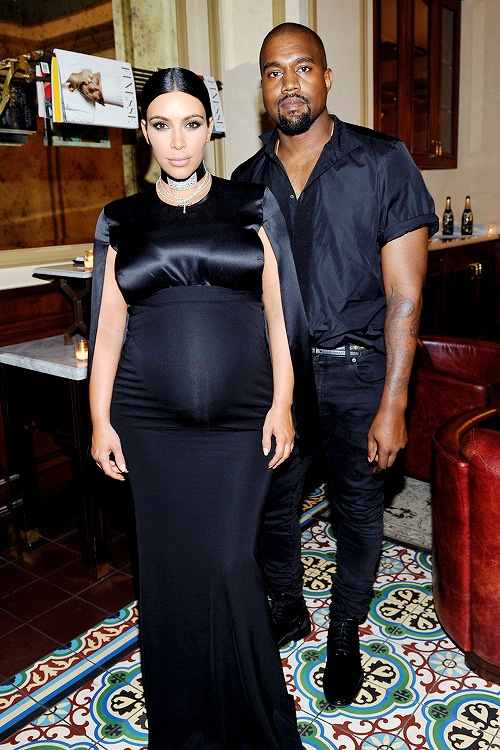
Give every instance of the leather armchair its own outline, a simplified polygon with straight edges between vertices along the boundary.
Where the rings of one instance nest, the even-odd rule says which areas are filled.
[[[404,473],[429,482],[431,474],[431,449],[433,436],[437,428],[452,416],[473,408],[491,405],[500,407],[500,343],[489,342],[439,336],[422,336],[418,343],[417,352],[410,390],[410,399],[407,415],[408,442],[404,457]]]
[[[468,411],[452,418],[437,430],[433,442],[435,464],[432,508],[433,516],[433,580],[435,609],[444,629],[464,652],[467,666],[485,679],[500,684],[500,426],[499,411],[492,408],[480,408]]]

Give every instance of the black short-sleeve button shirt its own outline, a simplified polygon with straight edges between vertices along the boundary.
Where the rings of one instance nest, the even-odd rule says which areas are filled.
[[[265,145],[260,151],[235,170],[232,179],[264,183],[273,192],[285,217],[307,316],[312,345],[331,348],[350,342],[366,345],[384,351],[383,331],[386,307],[380,256],[380,250],[387,242],[426,225],[431,236],[439,227],[433,201],[416,166],[404,144],[399,140],[371,130],[346,123],[333,116],[334,130],[332,137],[325,146],[302,193],[296,199],[285,169],[274,152],[277,130],[260,136]]]

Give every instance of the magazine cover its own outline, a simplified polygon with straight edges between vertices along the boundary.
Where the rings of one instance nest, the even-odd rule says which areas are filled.
[[[52,60],[52,74],[53,122],[57,123],[61,122],[100,126],[110,126],[134,129],[138,127],[137,101],[131,65],[125,62],[57,49]]]
[[[34,82],[30,83],[16,79],[12,79],[10,83],[10,98],[6,107],[0,117],[0,132],[7,133],[27,134],[37,132],[37,126],[36,86]]]
[[[209,92],[211,101],[212,113],[214,120],[214,124],[213,133],[217,135],[224,135],[226,130],[225,122],[220,99],[217,84],[214,78],[215,77],[203,75],[202,77]]]
[[[40,117],[52,119],[52,91],[50,77],[50,67],[48,63],[44,61],[41,63],[35,66],[36,77],[45,79],[42,81],[37,81],[36,85],[37,89],[38,115]]]

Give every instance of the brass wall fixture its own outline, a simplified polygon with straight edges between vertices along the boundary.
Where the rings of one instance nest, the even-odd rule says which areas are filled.
[[[6,69],[4,81],[0,88],[1,92],[0,107],[0,117],[8,105],[11,97],[11,91],[12,79],[15,77],[22,78],[28,83],[32,82],[35,78],[35,74],[29,63],[31,59],[31,54],[27,53],[16,58],[10,58],[0,61],[0,69]]]

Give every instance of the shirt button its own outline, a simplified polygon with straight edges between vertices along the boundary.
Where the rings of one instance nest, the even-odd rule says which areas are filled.
[[[290,197],[290,199],[294,200],[293,199],[295,198],[294,194],[291,194]]]
[[[350,360],[354,363],[356,362],[356,358],[354,357]]]

